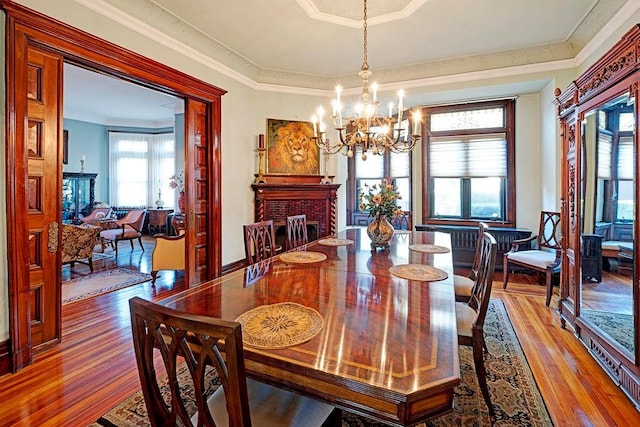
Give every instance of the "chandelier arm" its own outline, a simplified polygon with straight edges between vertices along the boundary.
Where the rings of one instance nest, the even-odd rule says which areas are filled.
[[[421,137],[420,135],[411,135],[408,129],[402,129],[402,118],[403,114],[402,99],[404,93],[401,89],[398,93],[397,120],[392,113],[393,104],[389,104],[389,117],[380,117],[376,111],[381,102],[377,98],[377,85],[368,83],[372,73],[369,69],[368,58],[368,49],[367,0],[363,0],[363,63],[359,75],[362,80],[361,105],[356,110],[357,114],[343,123],[342,106],[340,100],[341,86],[336,87],[336,98],[334,102],[333,125],[339,136],[339,142],[332,145],[325,137],[324,131],[312,138],[318,147],[328,154],[340,153],[352,157],[357,151],[359,147],[362,152],[362,159],[366,160],[368,150],[375,154],[383,154],[387,148],[392,152],[398,153],[410,151]],[[319,107],[318,112],[322,128],[322,116],[325,110]],[[312,118],[315,132],[316,116]],[[373,99],[369,99],[371,90]]]

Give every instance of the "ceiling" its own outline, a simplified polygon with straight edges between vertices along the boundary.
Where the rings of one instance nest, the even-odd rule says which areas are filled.
[[[359,0],[188,0],[74,0],[81,5],[91,9],[119,23],[256,89],[323,94],[339,82],[355,91],[361,82],[357,74],[363,62],[363,2]],[[637,0],[455,0],[368,0],[368,62],[373,74],[371,79],[388,88],[439,78],[488,71],[499,77],[500,70],[544,64],[545,69],[566,67],[589,49],[593,39],[600,39],[640,7]],[[146,107],[139,105],[151,91],[136,92],[136,88],[119,88],[117,82],[111,81],[108,88],[99,94],[101,111],[94,111],[99,115],[126,116],[155,121],[154,112],[172,112],[174,100],[166,95],[149,95],[150,104]],[[65,79],[65,112],[93,110],[80,102],[87,92],[83,85],[90,84],[92,92],[99,86],[95,80],[75,70],[73,78]],[[540,89],[544,81],[520,82],[521,88],[503,88],[514,92]],[[134,102],[117,105],[111,98],[122,95],[121,91],[136,93]],[[107,111],[112,105],[118,113]],[[144,111],[145,117],[133,111]]]

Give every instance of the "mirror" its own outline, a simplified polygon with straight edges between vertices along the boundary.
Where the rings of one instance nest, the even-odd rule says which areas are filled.
[[[634,143],[635,124],[633,99],[627,92],[584,114],[581,124],[581,180],[582,198],[581,202],[582,218],[582,285],[580,318],[594,326],[594,331],[605,338],[633,360],[635,352],[633,323],[633,280],[634,274],[633,225],[635,216],[634,171],[635,148]]]

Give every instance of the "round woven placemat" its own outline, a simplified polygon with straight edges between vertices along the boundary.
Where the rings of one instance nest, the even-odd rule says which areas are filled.
[[[330,238],[326,238],[318,241],[318,244],[328,246],[343,246],[350,245],[354,243],[354,241],[349,239]]]
[[[442,246],[430,244],[413,244],[409,245],[409,249],[414,251],[428,253],[446,253],[451,252],[449,248]]]
[[[438,268],[432,266],[420,264],[401,264],[389,268],[390,273],[398,277],[410,280],[429,281],[437,281],[446,279],[448,275],[446,272]]]
[[[235,320],[242,325],[243,344],[253,347],[267,349],[275,349],[298,345],[311,339],[321,331],[324,325],[323,317],[314,309],[293,302],[285,302],[276,304],[259,306],[242,314]]]
[[[322,261],[326,259],[326,255],[322,253],[318,252],[304,251],[298,251],[292,252],[285,253],[279,256],[280,260],[291,263],[309,263],[318,262]]]

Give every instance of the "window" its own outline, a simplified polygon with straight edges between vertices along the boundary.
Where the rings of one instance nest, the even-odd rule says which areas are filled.
[[[617,158],[617,184],[616,213],[616,222],[629,222],[634,220],[634,159],[633,136],[621,136],[618,143]]]
[[[166,208],[174,208],[174,191],[169,188],[169,177],[175,173],[175,142],[173,133],[155,134],[109,132],[110,188],[110,203],[114,206],[132,207],[153,206],[160,195]]]
[[[423,199],[423,215],[432,223],[445,222],[472,223],[476,221],[494,221],[513,225],[515,208],[512,195],[515,189],[514,142],[514,120],[515,102],[510,100],[441,107],[431,107],[423,109],[430,135],[423,142],[425,181]]]
[[[383,179],[388,178],[396,186],[401,197],[397,204],[402,210],[411,211],[411,153],[395,153],[387,151],[381,155],[375,155],[368,153],[366,160],[362,160],[361,152],[355,153],[353,157],[349,159],[348,214],[348,225],[366,225],[369,220],[369,211],[360,211],[358,199],[360,193],[369,191],[365,188],[374,184],[381,184]]]

